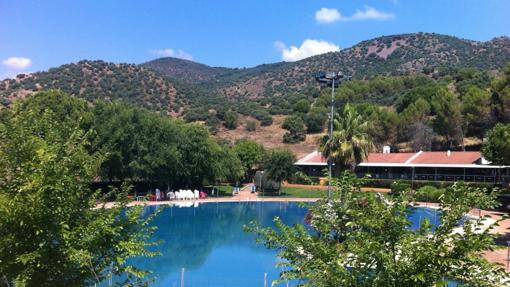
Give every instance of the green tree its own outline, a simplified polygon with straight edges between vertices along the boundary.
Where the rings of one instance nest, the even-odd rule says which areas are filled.
[[[309,112],[310,108],[310,102],[306,99],[302,99],[298,101],[293,105],[293,109],[295,112],[305,114]]]
[[[425,121],[429,116],[431,112],[431,108],[429,103],[425,100],[422,98],[418,98],[415,102],[410,104],[402,113],[401,115],[402,119],[402,122],[406,125],[412,124],[413,123],[417,121]]]
[[[492,122],[491,117],[491,97],[489,92],[481,89],[475,86],[470,86],[462,99],[463,107],[463,112],[465,120],[466,125],[467,135],[472,135],[477,137],[482,138],[485,132]]]
[[[183,171],[181,158],[182,154],[179,148],[179,142],[182,138],[182,134],[185,129],[184,126],[192,126],[180,123],[154,113],[119,102],[110,103],[98,102],[93,110],[94,116],[94,122],[93,127],[96,133],[96,138],[94,142],[94,147],[106,155],[101,167],[101,176],[106,180],[120,180],[160,182],[170,185],[174,183],[179,173]]]
[[[333,134],[331,139],[326,135],[321,138],[320,149],[324,156],[338,165],[345,167],[346,165],[353,170],[357,164],[366,159],[373,146],[372,142],[367,133],[368,127],[368,122],[363,119],[352,106],[346,105],[343,110],[342,114],[338,114],[333,122],[334,128]]]
[[[212,159],[211,164],[213,171],[213,178],[214,182],[225,182],[223,181],[235,182],[241,179],[245,174],[245,168],[242,163],[240,159],[233,149],[227,144],[212,144],[213,152],[213,161]]]
[[[373,139],[374,144],[379,146],[388,145],[392,145],[397,143],[397,136],[399,131],[400,119],[397,113],[393,111],[383,108],[377,107],[377,110],[369,116],[367,118],[371,125],[369,125],[368,132],[369,136]]]
[[[488,132],[486,137],[483,142],[482,151],[483,156],[494,164],[503,165],[510,165],[510,124],[505,125],[500,123]]]
[[[238,124],[238,116],[236,112],[232,111],[227,111],[224,116],[224,123],[225,127],[229,129],[233,129],[237,128]]]
[[[313,108],[309,113],[305,115],[304,119],[308,133],[316,133],[321,132],[324,130],[324,126],[327,119],[327,109],[323,108]]]
[[[347,172],[334,182],[334,200],[323,199],[310,206],[308,215],[305,219],[307,226],[299,224],[290,227],[275,217],[276,228],[265,228],[255,223],[248,226],[248,230],[257,234],[266,247],[279,250],[280,266],[283,270],[278,281],[296,280],[303,286],[315,286],[319,287],[334,286],[352,287],[369,286],[413,286],[418,287],[447,286],[446,280],[458,280],[466,286],[504,286],[510,282],[510,278],[501,266],[490,263],[479,254],[494,247],[494,235],[482,226],[487,223],[484,217],[465,221],[465,215],[472,207],[485,208],[493,208],[496,204],[496,193],[471,187],[463,183],[457,183],[448,189],[441,198],[438,211],[442,214],[440,224],[435,228],[427,219],[423,219],[416,230],[410,229],[411,223],[408,218],[412,212],[409,203],[412,198],[409,191],[388,199],[376,195],[360,192],[361,183],[354,174]]]
[[[283,181],[291,178],[295,172],[295,167],[296,157],[291,151],[287,150],[271,150],[267,155],[265,161],[264,159],[263,168],[267,175],[269,180],[281,183]]]
[[[284,120],[281,127],[289,131],[283,135],[283,143],[296,143],[305,140],[306,136],[306,131],[303,119],[299,116],[295,115],[291,115]]]
[[[462,105],[456,95],[446,88],[443,88],[435,94],[432,100],[432,105],[435,116],[433,122],[434,130],[440,135],[445,136],[446,144],[451,148],[455,145],[462,143],[464,134],[462,128],[463,124],[462,111]]]
[[[89,132],[82,129],[79,113],[84,108],[82,103],[64,94],[50,92],[37,95],[15,105],[12,116],[0,124],[0,275],[3,286],[89,286],[104,280],[111,275],[126,276],[125,286],[145,285],[144,272],[130,265],[126,260],[134,256],[155,255],[145,249],[150,246],[149,240],[153,229],[147,225],[151,218],[142,218],[142,207],[127,208],[126,192],[114,192],[108,195],[117,200],[118,204],[106,209],[100,193],[90,190],[90,183],[95,176],[103,157],[99,154],[90,154]],[[65,109],[56,102],[51,107],[41,99],[46,97],[52,99],[60,98]]]
[[[510,64],[508,64],[504,70],[504,75],[501,77],[494,80],[491,86],[492,86],[493,95],[492,96],[493,109],[496,117],[498,121],[505,123],[510,123]]]
[[[241,139],[234,144],[233,150],[236,154],[240,160],[242,165],[246,172],[246,177],[247,179],[254,169],[261,163],[265,156],[266,152],[263,146],[259,144],[254,141],[246,139]]]

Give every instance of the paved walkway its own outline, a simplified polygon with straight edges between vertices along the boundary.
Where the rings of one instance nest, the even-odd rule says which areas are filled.
[[[253,185],[253,184],[250,183],[242,187],[239,193],[239,194],[234,195],[233,198],[235,198],[241,201],[245,201],[256,200],[258,197],[256,193],[251,193],[251,189]]]

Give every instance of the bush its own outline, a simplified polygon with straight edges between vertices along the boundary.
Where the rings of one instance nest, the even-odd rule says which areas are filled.
[[[293,105],[293,110],[299,113],[304,113],[302,114],[308,113],[310,109],[310,105],[309,101],[305,99],[301,99]]]
[[[325,113],[309,112],[304,118],[308,133],[313,133],[322,132],[324,129],[324,125],[327,119],[327,114]]]
[[[236,113],[232,111],[229,111],[225,113],[224,118],[224,126],[229,129],[236,129],[238,125],[238,118],[237,113]]]
[[[289,179],[289,183],[300,184],[313,185],[317,183],[317,182],[312,179],[311,177],[307,176],[304,172],[300,171],[298,171]]]
[[[294,115],[286,118],[282,124],[282,128],[287,129],[288,131],[283,137],[283,142],[286,143],[296,143],[302,141],[306,138],[306,134],[305,130],[304,123],[301,117]]]
[[[256,122],[254,121],[248,121],[246,124],[245,130],[246,129],[248,131],[253,132],[251,131],[256,131]]]
[[[421,187],[416,191],[415,195],[415,199],[416,201],[429,202],[439,202],[439,197],[446,191],[443,188],[439,189],[433,186],[428,185],[426,186]]]
[[[410,184],[402,181],[394,181],[390,186],[392,195],[398,195],[404,192],[405,191],[410,189]]]

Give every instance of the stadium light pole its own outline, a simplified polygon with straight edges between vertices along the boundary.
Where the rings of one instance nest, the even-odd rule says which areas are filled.
[[[352,76],[345,76],[340,72],[337,73],[333,72],[318,72],[315,77],[316,81],[322,84],[326,84],[327,86],[331,85],[331,108],[329,116],[329,125],[328,134],[329,140],[332,140],[333,132],[334,108],[334,94],[335,88],[339,86],[343,80],[351,80]],[[332,176],[332,167],[333,163],[331,159],[328,159],[328,200],[331,200],[332,194],[332,188],[331,184]]]

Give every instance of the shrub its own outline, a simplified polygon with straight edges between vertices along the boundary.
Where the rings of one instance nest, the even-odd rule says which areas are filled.
[[[252,131],[256,131],[256,122],[254,121],[248,121],[246,124],[246,130],[252,132]]]
[[[283,137],[283,142],[286,143],[296,143],[300,141],[302,141],[306,138],[306,134],[305,130],[304,123],[301,117],[294,115],[286,118],[282,124],[282,128],[287,129],[288,131]]]
[[[327,119],[327,113],[309,112],[304,118],[308,133],[313,133],[322,132],[324,128],[324,125]]]
[[[445,189],[439,189],[433,186],[428,185],[426,186],[421,187],[416,191],[415,195],[415,199],[416,201],[429,202],[439,202],[439,198],[445,191]]]
[[[229,129],[236,129],[238,125],[238,118],[237,113],[236,113],[232,111],[229,111],[225,113],[224,118],[224,126]]]
[[[300,171],[298,171],[289,179],[289,183],[301,184],[312,185],[316,184],[316,183],[311,177],[307,176],[304,172]]]
[[[394,181],[390,186],[392,195],[398,195],[404,192],[404,191],[409,190],[411,185],[408,183],[401,181]]]
[[[309,101],[305,99],[301,99],[293,105],[293,110],[299,113],[303,113],[303,114],[307,113],[310,109],[310,105]]]

